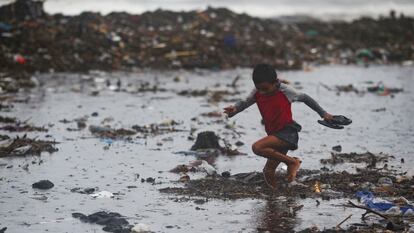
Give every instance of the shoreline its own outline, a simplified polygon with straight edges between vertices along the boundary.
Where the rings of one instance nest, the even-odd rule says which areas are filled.
[[[326,22],[310,19],[304,22],[286,21],[253,17],[246,14],[239,14],[224,8],[208,8],[203,11],[178,12],[158,10],[137,15],[119,12],[102,15],[98,13],[87,12],[74,16],[67,16],[60,14],[49,15],[44,11],[43,2],[27,1],[24,6],[20,1],[0,7],[0,40],[3,44],[0,48],[0,79],[7,77],[27,77],[36,72],[87,72],[91,70],[114,71],[128,71],[136,69],[148,68],[166,70],[203,68],[216,70],[251,67],[258,63],[269,63],[279,70],[294,70],[307,69],[312,65],[335,64],[396,64],[413,65],[414,55],[414,35],[412,31],[414,19],[392,11],[389,16],[377,19],[362,18],[348,22]]]

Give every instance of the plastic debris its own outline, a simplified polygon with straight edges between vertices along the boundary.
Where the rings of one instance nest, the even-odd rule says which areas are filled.
[[[383,186],[393,186],[393,181],[388,177],[381,177],[378,181],[378,185]]]
[[[139,233],[150,232],[150,227],[147,225],[143,223],[139,223],[132,227],[131,232],[134,233]]]
[[[108,191],[100,191],[100,192],[92,194],[90,194],[91,197],[96,198],[112,198],[114,197],[113,193],[112,193]]]
[[[414,206],[412,205],[407,205],[399,206],[394,203],[382,200],[376,201],[374,196],[371,192],[365,191],[358,191],[356,194],[357,197],[361,199],[361,202],[371,209],[381,211],[391,215],[403,215],[408,211],[410,210],[409,215],[411,211],[414,211]]]
[[[206,161],[204,160],[196,160],[186,165],[178,165],[174,168],[169,171],[171,172],[178,173],[197,172],[204,172],[208,174],[209,175],[213,175],[217,173],[216,169]]]

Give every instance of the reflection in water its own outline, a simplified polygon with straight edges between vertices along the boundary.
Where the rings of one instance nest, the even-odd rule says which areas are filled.
[[[279,197],[271,200],[267,200],[263,208],[257,210],[258,217],[256,223],[257,221],[257,228],[258,232],[294,232],[294,228],[297,222],[296,213],[297,210],[301,209],[304,205],[300,205],[292,198]]]

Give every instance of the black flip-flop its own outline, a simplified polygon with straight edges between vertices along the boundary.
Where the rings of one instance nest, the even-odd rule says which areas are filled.
[[[319,122],[320,124],[330,128],[337,129],[342,129],[345,128],[341,125],[336,124],[332,122],[330,122],[323,120],[318,120],[318,124]]]
[[[334,115],[332,121],[334,124],[343,125],[348,125],[352,123],[352,120],[342,115]]]

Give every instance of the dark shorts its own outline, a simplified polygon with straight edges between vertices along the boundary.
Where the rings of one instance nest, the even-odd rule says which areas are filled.
[[[298,142],[299,138],[298,133],[299,131],[300,133],[302,126],[295,122],[293,123],[288,125],[283,128],[282,129],[275,132],[268,134],[274,136],[285,142],[290,145],[289,146],[288,149],[291,150],[296,150],[298,147]]]

